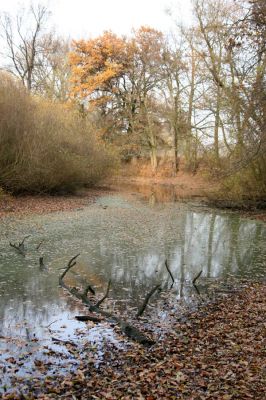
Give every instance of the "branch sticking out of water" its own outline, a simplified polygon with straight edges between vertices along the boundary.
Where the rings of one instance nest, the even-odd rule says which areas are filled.
[[[95,307],[97,307],[98,308],[108,296],[111,284],[111,280],[109,280],[106,292],[104,296],[96,303]]]
[[[16,243],[10,243],[12,242],[9,243],[11,247],[15,248],[19,253],[25,257],[26,253],[25,255],[25,248],[24,243],[26,239],[30,237],[30,235],[28,235],[24,237],[22,241],[18,243],[18,245],[14,244]]]
[[[74,287],[70,287],[64,282],[64,278],[67,272],[76,264],[75,259],[80,255],[78,254],[69,261],[67,267],[59,278],[59,285],[68,291],[72,295],[78,299],[82,301],[82,303],[88,307],[89,311],[94,312],[101,315],[106,318],[111,319],[116,322],[119,326],[122,332],[126,334],[129,338],[136,341],[141,344],[145,346],[152,346],[155,342],[144,334],[137,328],[133,326],[126,321],[111,313],[106,311],[99,308],[99,306],[105,299],[108,295],[111,283],[110,280],[105,294],[101,300],[100,299],[96,305],[94,305],[91,303],[89,298],[85,295],[85,291],[81,292]]]
[[[201,270],[194,278],[192,282],[195,287],[196,282],[199,278],[201,275],[203,271]]]
[[[40,246],[43,244],[44,240],[43,240],[36,246],[36,250],[39,250]]]
[[[75,261],[80,254],[78,254],[72,258],[68,263],[67,267],[62,274],[59,279],[59,281],[61,285],[62,286],[64,276],[65,276],[70,269],[76,265],[76,261]]]
[[[170,269],[166,258],[165,262],[165,266],[172,280],[172,286],[170,287],[172,287],[175,281],[172,273]]]
[[[161,287],[161,284],[159,284],[152,288],[151,290],[146,296],[143,303],[139,309],[136,315],[137,318],[141,316],[144,312],[152,295]]]
[[[94,295],[96,294],[95,291],[89,283],[85,288],[83,293],[85,297],[86,296],[87,296],[89,291]]]

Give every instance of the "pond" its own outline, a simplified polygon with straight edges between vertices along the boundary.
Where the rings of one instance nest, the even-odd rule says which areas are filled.
[[[256,279],[265,276],[266,228],[263,223],[242,218],[236,214],[223,212],[207,208],[197,203],[184,203],[171,201],[163,202],[151,200],[138,195],[113,193],[102,197],[86,208],[74,211],[24,217],[8,216],[1,220],[0,237],[0,337],[22,339],[35,347],[35,341],[48,340],[51,334],[61,338],[73,338],[77,329],[83,330],[84,324],[75,321],[74,316],[81,313],[81,307],[58,286],[58,278],[72,257],[80,253],[77,264],[66,278],[71,285],[78,287],[90,282],[99,297],[104,293],[108,280],[112,281],[110,296],[112,300],[107,306],[126,314],[136,310],[152,287],[161,282],[163,288],[171,287],[171,279],[165,267],[166,260],[175,279],[175,284],[171,291],[171,295],[176,303],[190,303],[197,295],[192,284],[193,278],[202,270],[198,287],[207,288],[211,281],[226,282],[230,277]],[[30,234],[25,240],[26,254],[25,258],[8,244],[17,243]],[[115,340],[108,325],[104,325],[100,334]],[[86,340],[95,340],[99,332],[96,327],[91,329]],[[44,268],[39,267],[39,257],[44,259]],[[17,342],[8,347],[16,351]],[[163,294],[157,293],[157,299],[163,298]]]

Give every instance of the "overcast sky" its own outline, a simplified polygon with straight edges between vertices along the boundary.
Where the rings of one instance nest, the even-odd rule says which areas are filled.
[[[191,19],[190,12],[190,0],[45,0],[40,3],[47,4],[52,13],[51,21],[59,34],[73,38],[88,37],[99,35],[105,30],[111,30],[119,34],[128,34],[133,28],[137,28],[143,25],[148,25],[163,31],[168,31],[174,27],[173,18],[169,17],[165,11],[170,8],[173,12],[176,18],[180,19],[186,23]],[[0,12],[5,11],[15,15],[21,6],[27,7],[30,3],[37,4],[41,2],[38,0],[0,0]]]

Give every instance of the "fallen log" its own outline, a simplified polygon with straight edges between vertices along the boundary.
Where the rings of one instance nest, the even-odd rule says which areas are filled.
[[[59,285],[66,290],[75,297],[80,300],[81,300],[84,305],[88,307],[89,311],[98,314],[115,322],[120,328],[123,333],[129,338],[145,346],[150,346],[156,343],[144,334],[137,328],[133,326],[126,321],[111,313],[99,308],[99,305],[105,300],[108,295],[110,287],[111,282],[109,281],[106,293],[100,301],[94,305],[92,304],[90,300],[87,296],[84,291],[80,292],[77,288],[68,286],[65,282],[64,279],[68,271],[76,265],[76,260],[79,254],[71,259],[68,263],[67,267],[59,278]]]

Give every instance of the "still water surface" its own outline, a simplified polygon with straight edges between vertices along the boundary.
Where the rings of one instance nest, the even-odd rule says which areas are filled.
[[[266,229],[263,223],[241,218],[237,215],[209,209],[196,204],[168,202],[153,204],[136,197],[116,194],[102,197],[94,204],[82,210],[63,212],[17,219],[14,215],[2,219],[0,227],[0,336],[9,337],[44,337],[49,325],[59,329],[64,324],[68,324],[68,330],[77,328],[72,318],[79,313],[78,304],[64,294],[62,289],[58,287],[58,277],[70,258],[79,253],[78,264],[68,276],[68,282],[77,287],[82,286],[89,281],[100,295],[105,290],[108,280],[112,279],[112,290],[110,294],[116,307],[121,310],[138,306],[147,292],[160,281],[167,287],[171,281],[164,264],[166,258],[175,279],[173,292],[177,302],[184,298],[187,302],[195,294],[191,282],[200,270],[203,271],[200,280],[201,284],[207,283],[214,279],[226,280],[229,276],[256,279],[265,275]],[[27,253],[25,259],[9,246],[9,242],[19,242],[25,235],[32,235],[25,241]],[[39,269],[39,259],[43,255],[46,269]],[[41,241],[43,242],[38,250],[36,248]]]

